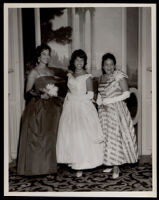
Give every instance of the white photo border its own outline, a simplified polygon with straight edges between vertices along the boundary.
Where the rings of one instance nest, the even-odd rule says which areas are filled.
[[[99,3],[101,4],[93,3],[64,3],[8,3],[4,3],[4,89],[4,146],[4,196],[32,196],[59,197],[156,197],[157,195],[157,163],[156,159],[157,157],[156,148],[157,150],[156,143],[156,132],[157,134],[156,127],[156,7],[158,7],[154,4],[150,4],[136,3],[138,4],[130,3],[126,4],[114,3],[113,4],[109,3]],[[8,117],[9,119],[8,112],[8,56],[7,58],[8,52],[8,9],[11,8],[48,8],[50,7],[107,7],[151,7],[152,19],[151,17],[152,27],[151,26],[152,34],[152,95],[153,93],[152,100],[152,145],[153,149],[152,150],[152,184],[153,186],[152,191],[126,192],[86,192],[9,192],[9,156],[8,147],[9,143],[8,140],[9,136]]]

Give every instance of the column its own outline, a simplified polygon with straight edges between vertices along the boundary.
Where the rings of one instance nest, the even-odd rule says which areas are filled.
[[[75,31],[76,27],[75,14],[75,8],[72,8],[72,48],[71,48],[73,53],[74,49],[75,51],[76,45],[76,41],[75,43],[76,39],[76,36]]]
[[[10,161],[17,158],[17,151],[19,135],[20,127],[20,122],[21,116],[24,106],[24,75],[23,68],[24,70],[23,55],[23,50],[22,29],[22,22],[21,9],[19,8],[16,9],[14,8],[9,10],[8,29],[8,39],[9,43],[8,50],[8,67],[9,71],[8,71],[9,93],[9,98],[8,96],[9,102],[9,145]]]
[[[20,94],[21,110],[21,114],[23,111],[25,106],[24,91],[24,63],[23,48],[23,38],[22,23],[22,9],[18,9],[18,24],[19,40],[19,72],[20,88]]]
[[[67,8],[67,14],[68,22],[68,26],[72,27],[72,8]],[[68,44],[68,57],[70,58],[72,51],[72,43]],[[73,32],[73,27],[72,29],[72,34]]]
[[[91,46],[90,46],[91,44],[90,39],[91,41],[90,34],[91,36],[90,23],[90,11],[87,9],[85,13],[85,51],[87,54],[87,69],[88,73],[91,73]]]
[[[95,12],[94,8],[91,8],[90,11],[90,24],[91,28],[90,26],[91,32],[91,37],[90,35],[91,39],[91,71],[93,72],[94,69],[96,69],[95,62],[95,23],[94,25],[95,17]]]
[[[41,33],[40,18],[40,8],[36,8],[34,9],[35,19],[35,37],[36,47],[40,45],[41,43]]]
[[[80,48],[84,50],[85,50],[85,8],[80,8],[79,11],[78,15],[79,13],[79,25],[80,39]]]
[[[127,9],[125,8],[121,8],[122,10],[122,71],[126,73],[127,73]]]

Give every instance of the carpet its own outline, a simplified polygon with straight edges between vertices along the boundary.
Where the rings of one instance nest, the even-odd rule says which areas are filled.
[[[152,191],[152,165],[149,163],[145,163],[141,164],[137,163],[132,165],[125,164],[120,167],[120,176],[116,180],[112,179],[112,173],[103,173],[104,165],[97,168],[89,170],[83,170],[83,176],[78,178],[75,176],[77,172],[64,165],[58,165],[58,170],[57,174],[52,175],[34,176],[30,177],[20,176],[16,175],[16,166],[11,166],[9,172],[9,192],[45,192],[49,191],[60,192],[83,192],[94,191],[92,192],[101,191],[105,191],[103,192],[110,191]]]

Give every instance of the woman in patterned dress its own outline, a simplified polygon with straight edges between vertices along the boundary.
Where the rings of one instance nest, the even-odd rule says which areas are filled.
[[[116,60],[113,54],[108,53],[103,55],[102,60],[102,70],[103,74],[100,78],[98,89],[98,96],[97,100],[99,117],[105,139],[104,158],[103,164],[107,166],[113,166],[113,168],[108,168],[102,172],[109,172],[113,169],[113,173],[112,177],[116,179],[119,175],[119,166],[125,163],[133,163],[137,162],[138,158],[138,154],[136,140],[136,136],[134,130],[133,123],[129,112],[125,102],[123,100],[130,97],[130,93],[128,88],[127,79],[127,75],[121,71],[116,70]]]
[[[69,165],[72,169],[77,170],[76,176],[78,177],[82,176],[82,169],[89,169],[94,168],[103,164],[103,135],[98,116],[96,109],[92,102],[94,95],[92,85],[92,75],[86,73],[85,68],[87,61],[87,55],[83,50],[79,49],[74,51],[71,57],[69,69],[72,71],[68,75],[68,88],[69,90],[66,96],[65,101],[63,107],[63,111],[60,119],[58,133],[56,149],[57,155],[57,163],[65,163]]]

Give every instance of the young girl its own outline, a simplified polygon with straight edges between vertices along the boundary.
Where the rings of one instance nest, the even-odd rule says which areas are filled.
[[[120,71],[116,69],[115,64],[116,66],[116,60],[112,54],[108,53],[102,56],[102,70],[103,74],[100,79],[98,90],[99,92],[97,101],[99,117],[103,132],[105,136],[104,162],[103,163],[107,166],[113,166],[113,173],[112,178],[118,178],[119,174],[119,165],[126,163],[133,163],[137,162],[138,156],[136,140],[136,136],[134,130],[133,123],[130,114],[124,101],[123,100],[129,97],[130,93],[128,90],[127,75]],[[106,172],[111,172],[112,168],[108,168],[103,171]]]
[[[66,163],[73,169],[77,170],[76,176],[78,177],[82,176],[82,170],[84,169],[95,168],[103,163],[103,135],[99,120],[97,111],[92,102],[94,96],[92,84],[92,78],[91,74],[86,74],[85,67],[87,63],[87,57],[84,51],[79,49],[73,52],[71,59],[69,68],[71,71],[68,75],[68,88],[69,90],[66,96],[60,121],[59,126],[57,142],[56,148],[57,152],[57,163]]]

